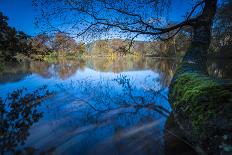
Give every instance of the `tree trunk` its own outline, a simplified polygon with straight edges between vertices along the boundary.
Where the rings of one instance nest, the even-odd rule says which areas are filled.
[[[192,26],[193,28],[193,38],[190,46],[176,72],[172,80],[169,91],[169,101],[172,106],[175,119],[185,134],[187,138],[197,149],[199,154],[222,154],[227,153],[228,149],[232,154],[232,111],[231,113],[232,105],[232,82],[216,81],[208,76],[206,66],[206,56],[210,43],[212,22],[216,11],[217,0],[205,0],[205,5],[202,14]],[[226,139],[222,138],[226,135]]]
[[[198,65],[196,66],[195,66],[194,70],[207,74],[206,67],[206,57],[208,52],[209,44],[210,46],[211,34],[211,30],[213,19],[215,15],[216,12],[217,0],[205,0],[205,4],[204,9],[201,15],[202,16],[199,16],[196,22],[192,25],[193,31],[193,38],[190,46],[183,60],[184,61],[187,63],[190,63]]]

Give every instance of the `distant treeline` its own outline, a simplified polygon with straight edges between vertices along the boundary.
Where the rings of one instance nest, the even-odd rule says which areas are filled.
[[[8,25],[8,17],[4,16],[2,12],[0,12],[0,57],[1,61],[3,60],[7,61],[16,59],[15,56],[18,55],[22,55],[29,58],[36,59],[43,59],[43,57],[50,54],[51,53],[56,52],[76,54],[82,54],[86,51],[84,43],[78,43],[71,37],[63,33],[57,33],[53,36],[50,36],[46,34],[39,34],[33,37],[28,35],[21,31],[18,31],[14,28]]]
[[[39,34],[33,37],[28,35],[21,31],[17,31],[15,28],[8,26],[8,17],[4,16],[2,12],[0,12],[0,60],[15,60],[15,55],[21,55],[32,59],[36,59],[43,60],[44,57],[48,55],[57,56],[65,56],[70,55],[74,56],[87,55],[98,55],[103,56],[115,54],[120,55],[124,55],[128,53],[138,54],[145,56],[159,56],[174,57],[183,55],[188,47],[191,40],[192,34],[191,28],[186,27],[181,30],[178,34],[168,40],[162,41],[159,40],[147,42],[143,41],[135,41],[132,47],[128,50],[129,41],[125,41],[120,39],[102,40],[98,40],[91,43],[86,44],[82,42],[77,43],[75,39],[71,37],[67,34],[59,32],[52,36],[45,34]],[[232,48],[232,0],[227,3],[222,4],[218,10],[212,31],[212,39],[210,51],[210,55],[224,57],[232,57],[232,52],[230,52]]]

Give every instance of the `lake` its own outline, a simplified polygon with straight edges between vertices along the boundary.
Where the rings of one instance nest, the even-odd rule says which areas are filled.
[[[35,154],[43,153],[46,154],[79,154],[83,155],[106,154],[122,155],[126,154],[147,155],[179,154],[184,153],[191,154],[195,154],[190,145],[185,140],[178,136],[171,117],[171,108],[168,102],[168,89],[171,79],[174,74],[179,61],[174,59],[148,58],[127,57],[109,58],[105,57],[99,58],[90,58],[81,59],[72,59],[68,60],[64,58],[56,59],[50,62],[32,62],[10,63],[5,66],[4,71],[0,73],[0,78],[1,116],[2,129],[0,145],[2,153]],[[209,70],[212,75],[220,78],[231,73],[223,74],[216,62],[212,61],[208,66]],[[43,92],[49,92],[43,100]],[[18,92],[20,96],[18,100],[14,99]],[[15,102],[20,100],[20,105]],[[37,104],[40,100],[42,104]]]

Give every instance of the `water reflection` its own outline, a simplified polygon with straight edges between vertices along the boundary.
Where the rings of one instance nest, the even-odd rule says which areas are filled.
[[[152,70],[155,72],[163,73],[162,81],[164,85],[168,85],[177,65],[177,60],[171,59],[159,59],[139,57],[99,57],[101,58],[96,57],[71,59],[64,58],[59,58],[54,60],[50,63],[46,62],[35,61],[31,62],[13,63],[7,64],[5,69],[0,75],[0,83],[11,82],[20,80],[24,77],[29,75],[32,73],[36,73],[45,78],[58,77],[64,80],[69,78],[75,74],[79,70],[83,70],[87,68],[102,72],[108,72],[119,73],[125,71],[148,70]]]
[[[34,132],[41,131],[40,135],[31,136],[28,143],[39,149],[45,149],[48,147],[56,147],[55,153],[61,154],[65,153],[70,154],[141,154],[162,154],[163,150],[162,133],[162,127],[168,114],[169,114],[170,108],[165,98],[166,90],[161,86],[157,80],[158,76],[148,76],[144,73],[143,77],[140,80],[125,74],[110,78],[102,77],[98,80],[94,80],[90,78],[81,80],[71,81],[67,83],[57,84],[57,92],[61,91],[63,95],[59,94],[54,101],[56,104],[49,104],[50,113],[47,117],[46,120],[32,129]],[[164,97],[157,95],[163,93]],[[144,78],[146,78],[145,82],[141,83]],[[137,150],[133,149],[138,144]],[[62,100],[62,104],[56,102]],[[59,135],[59,139],[54,138]],[[49,127],[50,128],[45,130],[43,129]]]
[[[164,140],[165,154],[168,155],[197,155],[197,154],[194,150],[194,149],[193,145],[188,142],[184,135],[184,134],[175,121],[173,114],[172,112],[167,119],[165,123],[164,134]]]
[[[8,153],[15,153],[17,152],[16,147],[25,143],[26,140],[29,135],[29,131],[30,127],[42,117],[42,112],[39,112],[37,109],[43,100],[51,94],[46,88],[45,86],[43,87],[38,89],[33,92],[29,93],[26,93],[26,89],[20,89],[16,90],[9,94],[8,95],[5,99],[0,98],[0,121],[1,125],[0,130],[0,148],[1,154]]]
[[[37,123],[31,123],[27,129],[28,137],[24,139],[25,144],[16,146],[17,150],[30,151],[29,154],[45,152],[52,152],[56,154],[137,154],[145,155],[154,154],[161,155],[165,154],[167,148],[164,136],[165,123],[170,113],[171,109],[167,99],[168,85],[176,67],[176,61],[167,59],[138,58],[134,57],[119,57],[117,58],[93,58],[77,60],[69,60],[65,59],[56,60],[51,63],[39,62],[29,62],[21,65],[26,66],[24,78],[13,81],[3,78],[4,74],[0,76],[3,80],[0,85],[0,93],[2,97],[9,92],[22,87],[26,87],[29,92],[43,85],[47,85],[48,89],[55,92],[53,96],[46,100],[40,107],[38,112],[43,112],[43,117],[39,118]],[[31,110],[33,115],[35,110]],[[17,109],[23,113],[20,109]]]
[[[0,83],[10,82],[14,82],[17,81],[22,80],[25,76],[30,75],[29,69],[30,69],[29,63],[23,63],[13,62],[8,64],[7,63],[4,67],[4,70],[2,71],[0,71]]]
[[[83,70],[85,66],[86,62],[84,59],[72,60],[68,60],[64,57],[65,58],[59,58],[54,62],[52,63],[36,61],[38,62],[30,62],[30,71],[38,74],[45,78],[50,78],[53,76],[59,76],[60,78],[64,80],[75,74],[77,70]]]
[[[216,78],[223,79],[231,79],[232,77],[232,63],[231,59],[224,59],[226,60],[218,59],[210,59],[212,60],[208,60],[208,71],[210,75]]]

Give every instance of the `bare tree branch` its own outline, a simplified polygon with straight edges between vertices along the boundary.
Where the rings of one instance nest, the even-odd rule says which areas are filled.
[[[186,26],[190,26],[194,25],[197,21],[198,17],[192,17],[195,12],[196,12],[199,7],[205,4],[205,0],[198,1],[187,15],[185,20],[174,25],[170,26],[163,23],[161,19],[162,16],[156,17],[149,15],[145,15],[146,12],[152,14],[152,6],[156,7],[153,11],[159,9],[161,3],[167,5],[168,0],[156,0],[152,1],[150,0],[136,1],[138,0],[133,1],[127,0],[129,1],[120,0],[122,1],[97,0],[93,1],[93,0],[86,1],[76,0],[61,0],[59,1],[55,0],[52,2],[45,0],[34,0],[37,1],[43,1],[41,9],[45,17],[52,20],[53,17],[59,17],[61,22],[62,20],[64,26],[67,21],[72,21],[73,25],[70,29],[75,29],[76,37],[80,37],[89,33],[101,33],[113,30],[114,33],[118,31],[119,33],[126,34],[136,34],[131,38],[134,39],[139,35],[154,36],[161,36],[157,37],[163,40],[168,39],[176,35],[182,28]],[[162,38],[161,35],[165,35],[173,31],[175,31],[172,35],[167,38]],[[55,29],[57,27],[49,24],[50,27]],[[48,10],[45,6],[49,7],[52,11]],[[129,47],[130,47],[133,40],[129,43]],[[67,28],[64,28],[64,31],[67,31]],[[73,16],[69,16],[73,14]],[[48,23],[50,22],[48,19]]]

